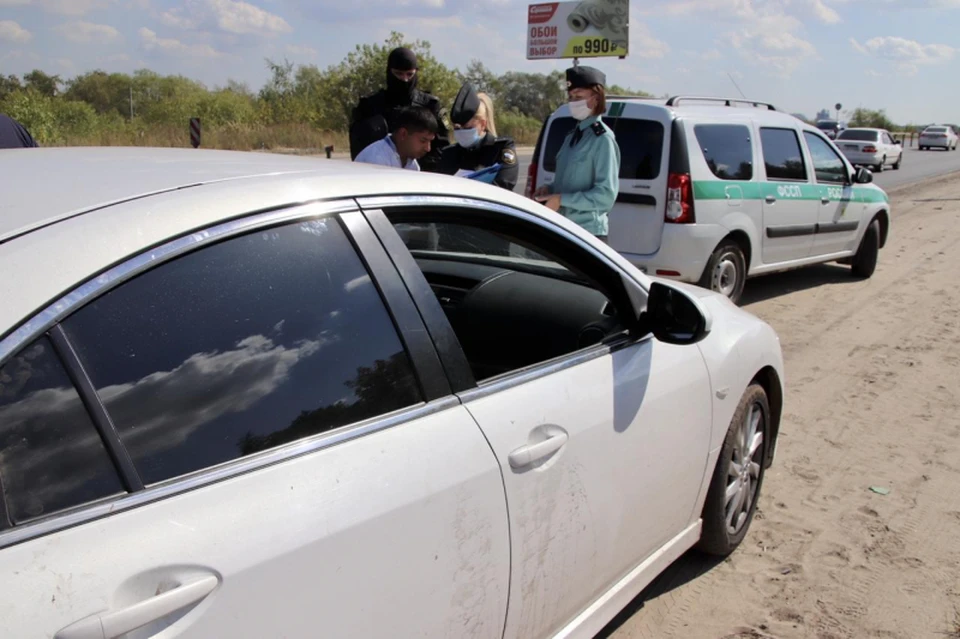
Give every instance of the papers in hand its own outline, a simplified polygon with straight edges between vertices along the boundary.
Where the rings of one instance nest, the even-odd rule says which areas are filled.
[[[500,162],[489,167],[464,175],[467,179],[472,179],[491,184],[493,183],[501,167]]]

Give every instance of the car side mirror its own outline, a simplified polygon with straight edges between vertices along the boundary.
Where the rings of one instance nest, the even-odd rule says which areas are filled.
[[[659,282],[653,282],[649,289],[646,306],[639,318],[639,323],[646,332],[652,333],[657,340],[668,344],[685,345],[697,343],[709,334],[712,323],[710,315],[695,298],[680,290]]]
[[[861,166],[857,166],[855,170],[853,178],[853,182],[857,184],[867,184],[873,182],[872,172],[868,169]]]

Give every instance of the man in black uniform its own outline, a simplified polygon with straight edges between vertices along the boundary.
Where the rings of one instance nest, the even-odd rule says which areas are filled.
[[[464,83],[454,102],[450,117],[454,127],[454,135],[458,142],[443,149],[440,164],[440,172],[451,175],[460,170],[474,171],[500,163],[501,167],[494,181],[495,185],[512,191],[518,181],[519,169],[516,149],[513,139],[505,137],[496,137],[491,130],[495,130],[492,109],[489,102],[483,103],[472,85]]]
[[[37,147],[38,145],[24,126],[14,119],[4,114],[0,113],[0,148],[28,148]]]
[[[372,95],[360,99],[358,106],[353,111],[350,128],[350,148],[352,161],[367,145],[382,139],[394,128],[394,119],[399,109],[406,106],[420,106],[429,109],[437,119],[439,129],[430,152],[419,160],[421,170],[436,172],[441,149],[449,143],[449,135],[444,122],[444,116],[440,101],[437,97],[416,88],[418,80],[418,68],[416,54],[409,49],[400,47],[389,53],[385,88]]]

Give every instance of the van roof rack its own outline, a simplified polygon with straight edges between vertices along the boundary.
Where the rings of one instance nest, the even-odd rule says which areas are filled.
[[[755,100],[728,98],[705,96],[697,96],[677,95],[669,98],[666,103],[666,106],[677,106],[681,100],[691,100],[717,102],[722,102],[726,106],[730,107],[734,104],[744,104],[751,105],[755,107],[765,107],[771,111],[778,111],[772,104]]]

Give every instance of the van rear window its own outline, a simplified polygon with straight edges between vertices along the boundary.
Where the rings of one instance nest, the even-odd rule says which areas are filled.
[[[654,180],[660,175],[664,138],[664,128],[661,123],[645,119],[604,117],[603,121],[613,130],[621,153],[620,179],[639,180]],[[550,125],[543,151],[543,167],[548,172],[556,172],[556,158],[565,138],[577,122],[572,117],[562,117],[554,120]]]
[[[716,177],[727,180],[748,180],[752,179],[753,163],[753,151],[749,127],[742,125],[714,124],[704,124],[694,126],[695,135],[707,165]]]

